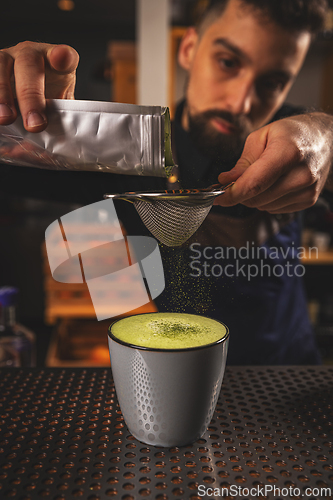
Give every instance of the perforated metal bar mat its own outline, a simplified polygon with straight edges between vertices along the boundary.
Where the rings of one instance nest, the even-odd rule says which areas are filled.
[[[283,367],[263,368],[229,367],[226,372],[220,398],[213,419],[203,438],[186,447],[166,449],[143,445],[129,434],[118,406],[110,369],[10,369],[0,371],[0,499],[37,500],[41,498],[64,500],[75,498],[101,500],[111,497],[124,500],[147,498],[160,500],[214,498],[221,496],[225,498],[286,498],[286,489],[295,488],[292,498],[332,498],[327,488],[333,488],[333,367]],[[266,485],[276,488],[275,494],[259,489]],[[244,489],[239,495],[233,490],[225,491],[229,487]],[[313,494],[305,495],[305,488],[313,488]],[[256,496],[248,494],[251,488],[257,488]]]

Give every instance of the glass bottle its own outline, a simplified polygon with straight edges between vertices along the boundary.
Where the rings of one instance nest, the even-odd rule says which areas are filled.
[[[35,346],[35,334],[23,326],[17,323],[16,312],[18,290],[13,287],[0,287],[0,367],[32,367],[36,365]]]

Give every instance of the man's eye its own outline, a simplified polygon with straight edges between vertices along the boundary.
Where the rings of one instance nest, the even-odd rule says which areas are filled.
[[[285,82],[280,80],[274,80],[266,80],[261,83],[260,87],[261,87],[263,91],[272,93],[281,92],[285,86]]]
[[[236,60],[228,58],[220,58],[219,61],[220,65],[225,68],[228,69],[233,69],[237,67],[238,67],[238,63]]]

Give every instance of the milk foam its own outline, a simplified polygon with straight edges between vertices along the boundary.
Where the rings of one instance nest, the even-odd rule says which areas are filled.
[[[143,347],[162,349],[180,349],[201,346],[213,343],[223,338],[227,335],[227,329],[222,323],[203,316],[179,313],[150,313],[139,315],[131,316],[115,322],[112,326],[112,334],[120,340],[127,343]]]

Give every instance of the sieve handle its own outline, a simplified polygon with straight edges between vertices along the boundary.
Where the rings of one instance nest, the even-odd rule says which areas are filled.
[[[112,199],[123,200],[133,204],[139,200],[141,199],[149,203],[153,203],[153,200],[150,200],[149,197],[143,195],[137,194],[137,195],[133,193],[132,197],[127,194],[126,195],[122,194],[104,194],[103,198],[106,199]]]
[[[233,180],[232,182],[228,183],[228,184],[221,187],[222,190],[225,191],[235,183]]]
[[[210,191],[215,190],[213,189],[225,191],[226,190],[230,187],[236,182],[234,181],[231,182],[223,186],[220,184],[215,184],[205,189],[205,191]]]

